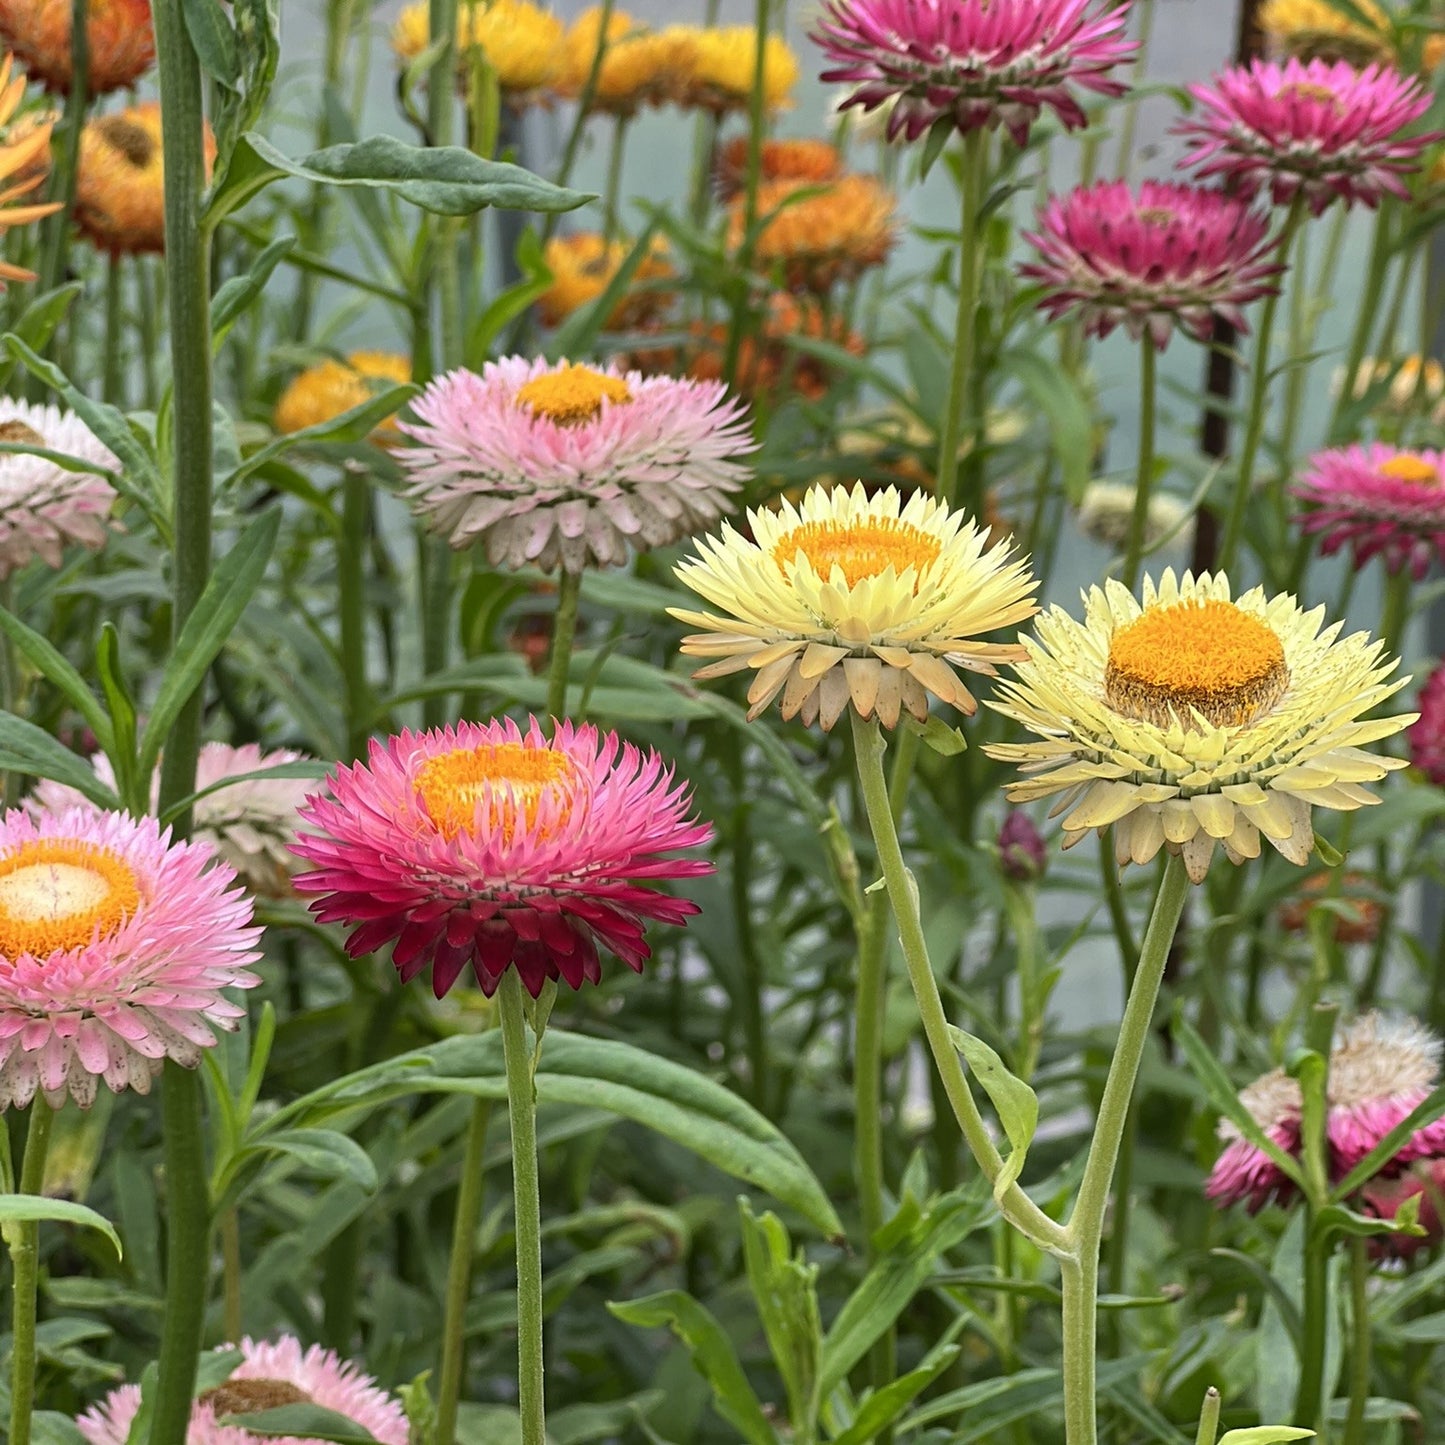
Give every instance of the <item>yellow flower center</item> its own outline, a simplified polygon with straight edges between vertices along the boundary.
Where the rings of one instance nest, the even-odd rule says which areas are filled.
[[[1140,208],[1136,213],[1138,220],[1150,225],[1167,225],[1175,219],[1176,212],[1168,207],[1158,206]]]
[[[1312,99],[1326,103],[1338,109],[1340,104],[1338,95],[1330,88],[1321,84],[1309,82],[1297,82],[1283,86],[1275,98],[1293,98]]]
[[[1418,485],[1432,484],[1438,485],[1441,479],[1438,469],[1423,458],[1409,454],[1400,454],[1386,461],[1379,468],[1380,475],[1395,480]]]
[[[417,788],[432,819],[449,841],[460,833],[499,832],[510,843],[519,825],[528,831],[534,830],[545,798],[561,807],[560,822],[570,815],[581,789],[581,779],[570,758],[555,749],[518,743],[504,743],[452,750],[429,759],[418,772]],[[551,836],[552,828],[544,823],[544,836]]]
[[[1113,634],[1105,674],[1105,694],[1110,707],[1128,716],[1167,728],[1177,718],[1188,727],[1194,709],[1217,727],[1245,726],[1279,699],[1289,682],[1283,647],[1275,633],[1262,621],[1229,602],[1210,600],[1154,607]]]
[[[141,896],[137,877],[127,863],[111,850],[93,843],[63,839],[39,839],[24,844],[0,862],[0,957],[13,960],[26,953],[37,958],[87,945],[95,938],[111,937],[138,908]]]
[[[515,395],[516,404],[528,408],[536,416],[544,416],[561,425],[576,425],[592,420],[600,413],[604,400],[615,405],[631,402],[632,396],[624,381],[604,374],[585,366],[569,363],[554,371],[543,373],[523,385]]]
[[[939,540],[916,526],[895,518],[881,517],[849,522],[808,522],[788,532],[773,547],[773,557],[783,567],[801,553],[819,576],[829,580],[835,566],[841,569],[850,588],[862,579],[880,575],[890,567],[900,576],[910,567],[918,574],[939,558],[942,548]]]

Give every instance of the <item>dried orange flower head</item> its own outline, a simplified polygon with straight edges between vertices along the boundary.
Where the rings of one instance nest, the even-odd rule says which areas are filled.
[[[782,181],[816,185],[837,179],[842,169],[841,156],[833,145],[821,139],[766,139],[763,143],[760,158],[760,177],[765,182]],[[726,143],[719,151],[716,166],[718,189],[724,201],[730,201],[745,188],[748,160],[748,137],[738,136]]]
[[[328,359],[301,372],[287,385],[275,407],[274,422],[277,431],[288,435],[327,422],[366,402],[385,385],[401,385],[411,381],[411,359],[401,355],[371,351],[359,351],[349,354],[345,360]],[[384,445],[400,440],[394,415],[377,425],[370,439]]]
[[[553,328],[578,309],[598,299],[615,278],[632,250],[631,242],[607,241],[600,233],[586,232],[551,238],[545,247],[544,258],[554,280],[537,302],[543,323]],[[658,237],[650,247],[634,274],[634,283],[619,300],[607,318],[604,330],[623,331],[641,328],[664,312],[672,302],[672,294],[643,285],[648,282],[670,278],[675,274],[668,257],[666,244]]]
[[[33,222],[51,214],[59,208],[57,203],[13,204],[34,191],[42,184],[49,172],[50,139],[53,117],[37,112],[15,119],[26,89],[25,77],[12,77],[13,57],[8,55],[0,65],[0,157],[0,231]],[[0,280],[28,281],[35,279],[33,272],[0,260]]]
[[[160,105],[156,102],[147,102],[88,121],[82,133],[76,188],[75,220],[78,226],[97,248],[117,255],[164,251],[164,190]],[[217,150],[209,126],[205,129],[205,167],[208,178]]]
[[[88,95],[104,94],[133,85],[154,63],[156,55],[149,0],[88,0],[86,30],[88,49],[86,88]],[[25,66],[30,76],[53,92],[68,94],[72,78],[71,30],[72,0],[0,0],[0,39]]]

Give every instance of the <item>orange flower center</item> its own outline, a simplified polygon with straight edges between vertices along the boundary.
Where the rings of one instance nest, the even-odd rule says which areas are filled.
[[[1276,98],[1289,98],[1296,97],[1316,100],[1329,104],[1338,109],[1340,104],[1338,95],[1330,88],[1321,84],[1309,82],[1296,82],[1285,86],[1277,93]]]
[[[563,426],[577,425],[594,419],[601,411],[604,401],[617,405],[631,402],[632,396],[625,382],[585,366],[567,363],[555,371],[543,373],[523,385],[515,395],[516,404],[529,409],[534,416],[544,416]]]
[[[13,960],[24,954],[39,958],[89,944],[94,939],[111,937],[138,908],[141,897],[138,879],[127,863],[112,850],[89,842],[53,838],[30,841],[0,861],[0,957]]]
[[[1155,206],[1140,208],[1136,213],[1138,219],[1146,224],[1162,226],[1170,224],[1175,218],[1176,212],[1168,207]]]
[[[1418,485],[1439,485],[1441,479],[1438,469],[1424,458],[1410,454],[1400,454],[1386,461],[1379,468],[1380,475],[1395,480]]]
[[[773,558],[784,567],[801,553],[819,576],[830,580],[834,566],[841,569],[849,588],[865,578],[878,576],[891,567],[900,577],[909,567],[915,570],[914,591],[917,587],[917,575],[939,558],[943,546],[938,539],[914,525],[895,518],[881,517],[849,522],[808,522],[790,531],[773,546]]]
[[[1280,698],[1290,677],[1279,637],[1264,622],[1226,601],[1210,600],[1152,607],[1132,623],[1117,630],[1110,641],[1104,690],[1109,705],[1122,714],[1167,728],[1177,718],[1188,727],[1194,709],[1217,727],[1245,726]]]
[[[470,834],[499,832],[510,843],[519,826],[530,832],[536,828],[544,800],[549,800],[558,811],[550,822],[544,822],[543,837],[550,837],[572,812],[583,782],[570,758],[553,748],[508,742],[453,750],[428,759],[417,775],[417,788],[432,819],[448,841],[463,832]]]

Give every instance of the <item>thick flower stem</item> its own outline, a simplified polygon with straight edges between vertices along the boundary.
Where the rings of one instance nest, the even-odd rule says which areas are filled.
[[[1324,1375],[1328,1325],[1332,1311],[1329,1286],[1329,1244],[1319,1239],[1315,1228],[1316,1208],[1307,1204],[1304,1215],[1303,1282],[1301,1304],[1300,1372],[1293,1421],[1299,1428],[1318,1429],[1324,1414]]]
[[[1206,1392],[1196,1439],[1196,1445],[1216,1445],[1217,1436],[1222,1405],[1222,1398],[1217,1388],[1211,1386]]]
[[[482,1211],[484,1154],[492,1106],[490,1099],[474,1101],[467,1130],[453,1232],[444,1307],[435,1440],[437,1445],[454,1445],[458,1406],[465,1369],[465,1314],[472,1278],[474,1245]]]
[[[1392,227],[1393,207],[1387,199],[1381,205],[1375,221],[1370,258],[1345,364],[1344,376],[1330,424],[1329,440],[1332,445],[1345,441],[1341,425],[1345,413],[1354,402],[1357,380],[1377,320],[1392,252]]]
[[[177,636],[206,586],[211,567],[212,427],[209,233],[200,216],[205,174],[202,74],[184,19],[182,0],[155,0],[152,5],[162,105],[165,184],[165,259],[173,379],[174,481],[173,636]],[[198,1073],[167,1060],[162,1075],[163,1139],[167,1186],[166,1294],[150,1445],[185,1445],[208,1295],[210,1203],[202,1121],[202,1084]],[[179,714],[164,747],[158,804],[163,811],[193,793],[202,714],[202,696],[199,687]],[[188,834],[192,815],[188,807],[174,818],[177,836]]]
[[[543,1372],[543,1308],[540,1209],[537,1154],[534,1056],[528,1045],[522,982],[515,968],[507,968],[497,990],[506,1070],[514,1187],[515,1238],[518,1291],[518,1382],[522,1445],[546,1445]]]
[[[1114,1172],[1127,1124],[1140,1065],[1150,1035],[1158,994],[1189,886],[1182,857],[1172,856],[1168,861],[1145,935],[1124,1013],[1076,1203],[1066,1232],[1073,1257],[1065,1262],[1061,1274],[1064,1313],[1063,1364],[1067,1445],[1095,1445],[1097,1295],[1100,1247]]]
[[[1251,371],[1251,390],[1244,438],[1239,458],[1234,485],[1217,559],[1216,572],[1227,574],[1234,562],[1242,537],[1258,456],[1261,446],[1271,379],[1270,364],[1271,340],[1281,292],[1277,289],[1266,297],[1260,314],[1254,359]],[[1281,265],[1287,264],[1295,234],[1305,215],[1304,203],[1297,198],[1288,213],[1277,243],[1277,257]]]
[[[958,470],[958,451],[962,435],[963,415],[972,387],[972,371],[976,361],[976,326],[980,284],[978,227],[984,189],[985,132],[977,128],[964,136],[961,181],[962,196],[959,293],[947,403],[940,434],[935,494],[951,503],[955,500]]]
[[[1151,340],[1146,337],[1140,350],[1140,373],[1141,383],[1138,458],[1135,495],[1122,574],[1123,585],[1132,593],[1137,588],[1147,533],[1147,522],[1155,471],[1156,408],[1157,398],[1157,353]]]
[[[365,569],[368,555],[371,513],[370,489],[365,468],[348,462],[342,474],[342,515],[337,557],[338,599],[340,618],[340,655],[344,690],[348,757],[354,761],[365,753],[370,726],[371,703],[368,688],[365,641],[366,631],[366,598]]]
[[[952,1038],[927,949],[913,881],[901,851],[882,765],[886,745],[877,721],[865,721],[850,709],[861,792],[926,1037],[945,1091],[967,1145],[991,1185],[995,1184],[1005,1167],[975,1101]],[[1035,1205],[1015,1182],[1002,1189],[997,1203],[1004,1216],[1029,1239],[1053,1254],[1068,1253],[1071,1241],[1067,1231]]]
[[[567,689],[576,631],[582,575],[563,569],[559,575],[557,608],[555,613],[549,661],[546,712],[548,718],[560,720],[567,715]]]
[[[9,1226],[5,1232],[12,1264],[14,1293],[12,1323],[10,1445],[29,1445],[34,1401],[36,1362],[36,1312],[39,1253],[39,1221],[26,1221]],[[19,1192],[25,1195],[39,1195],[43,1190],[45,1162],[55,1112],[40,1095],[32,1101]]]

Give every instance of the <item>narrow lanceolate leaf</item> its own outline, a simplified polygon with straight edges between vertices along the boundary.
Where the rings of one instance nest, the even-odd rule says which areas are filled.
[[[40,728],[26,720],[7,713],[0,713],[0,769],[60,782],[76,789],[101,808],[116,809],[121,804],[115,793],[101,781],[90,765]]]
[[[1033,1088],[1009,1071],[997,1053],[982,1040],[950,1024],[949,1030],[952,1041],[993,1103],[1011,1146],[1011,1150],[994,1185],[994,1195],[997,1201],[1021,1173],[1038,1122],[1038,1100]]]
[[[216,567],[197,605],[185,622],[161,682],[143,738],[138,773],[141,778],[149,778],[174,721],[201,682],[241,616],[261,580],[274,546],[281,514],[275,506],[256,519]]]
[[[25,1194],[0,1194],[0,1226],[16,1223],[43,1222],[59,1222],[83,1227],[103,1234],[114,1248],[118,1260],[123,1253],[120,1237],[111,1222],[94,1210],[72,1201]]]
[[[0,628],[45,678],[60,691],[85,720],[106,752],[111,751],[112,733],[110,721],[103,707],[77,670],[47,639],[4,608],[0,608]]]

